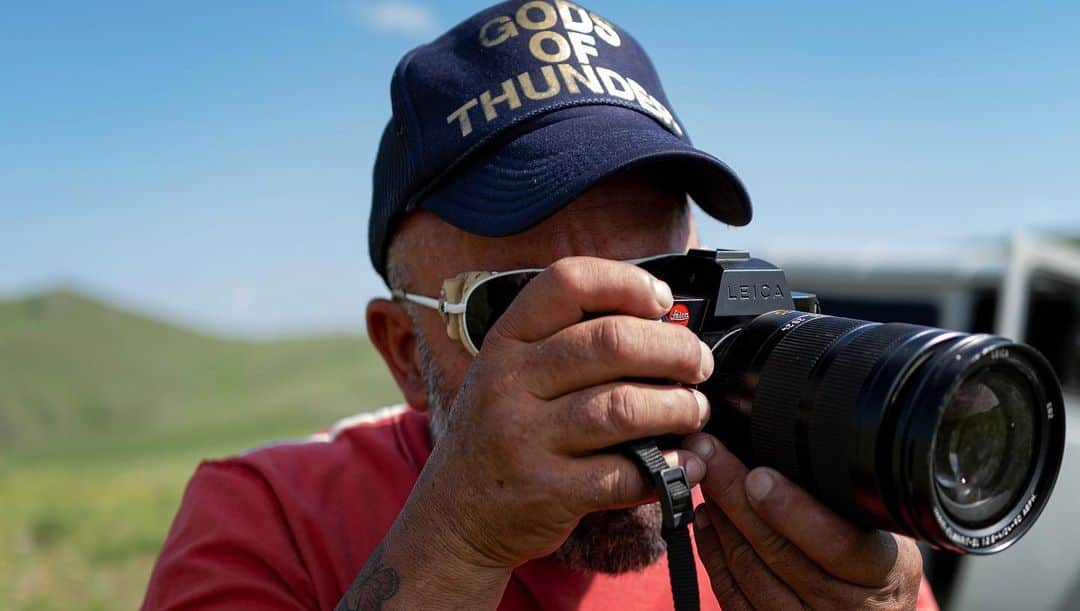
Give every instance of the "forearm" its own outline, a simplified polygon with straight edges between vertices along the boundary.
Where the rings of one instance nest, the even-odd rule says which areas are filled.
[[[437,525],[428,523],[407,506],[383,540],[371,555],[337,606],[338,611],[447,608],[494,609],[500,601],[510,575],[510,569],[480,567],[466,561],[459,552],[445,543],[443,538],[429,529]]]

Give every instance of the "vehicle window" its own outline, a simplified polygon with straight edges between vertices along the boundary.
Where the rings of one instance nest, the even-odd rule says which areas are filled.
[[[977,333],[994,333],[995,330],[999,292],[997,288],[991,289],[983,289],[975,291],[970,332]]]
[[[1032,280],[1025,341],[1043,353],[1052,364],[1064,387],[1072,391],[1080,391],[1080,286],[1048,275],[1035,275]]]

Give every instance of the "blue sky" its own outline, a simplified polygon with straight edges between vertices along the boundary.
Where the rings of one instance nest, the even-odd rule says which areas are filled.
[[[384,290],[368,263],[366,239],[371,170],[379,134],[389,115],[388,79],[400,55],[487,4],[483,2],[367,1],[125,3],[40,1],[8,3],[0,23],[0,193],[0,296],[60,285],[76,286],[130,306],[215,331],[247,335],[289,334],[317,330],[362,330],[364,303]],[[1002,235],[1022,226],[1080,231],[1080,2],[639,2],[596,0],[584,4],[633,34],[653,56],[673,105],[698,145],[731,163],[747,185],[755,202],[755,220],[749,228],[733,229],[702,219],[704,239],[713,246],[747,247],[801,237],[834,242],[945,240]]]

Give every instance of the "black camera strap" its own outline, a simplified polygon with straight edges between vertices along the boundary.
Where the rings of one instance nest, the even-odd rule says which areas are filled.
[[[647,478],[652,481],[660,500],[663,521],[661,534],[667,546],[669,574],[675,611],[698,611],[700,605],[696,569],[690,537],[689,527],[693,520],[694,510],[690,487],[683,466],[669,467],[654,439],[644,439],[624,444],[622,449],[645,473]]]

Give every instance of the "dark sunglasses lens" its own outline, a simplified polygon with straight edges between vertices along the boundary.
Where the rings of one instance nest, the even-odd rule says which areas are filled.
[[[492,278],[476,286],[469,296],[466,305],[465,320],[467,332],[474,346],[479,350],[482,346],[483,339],[499,317],[505,312],[521,290],[539,272],[529,271],[508,274]]]

